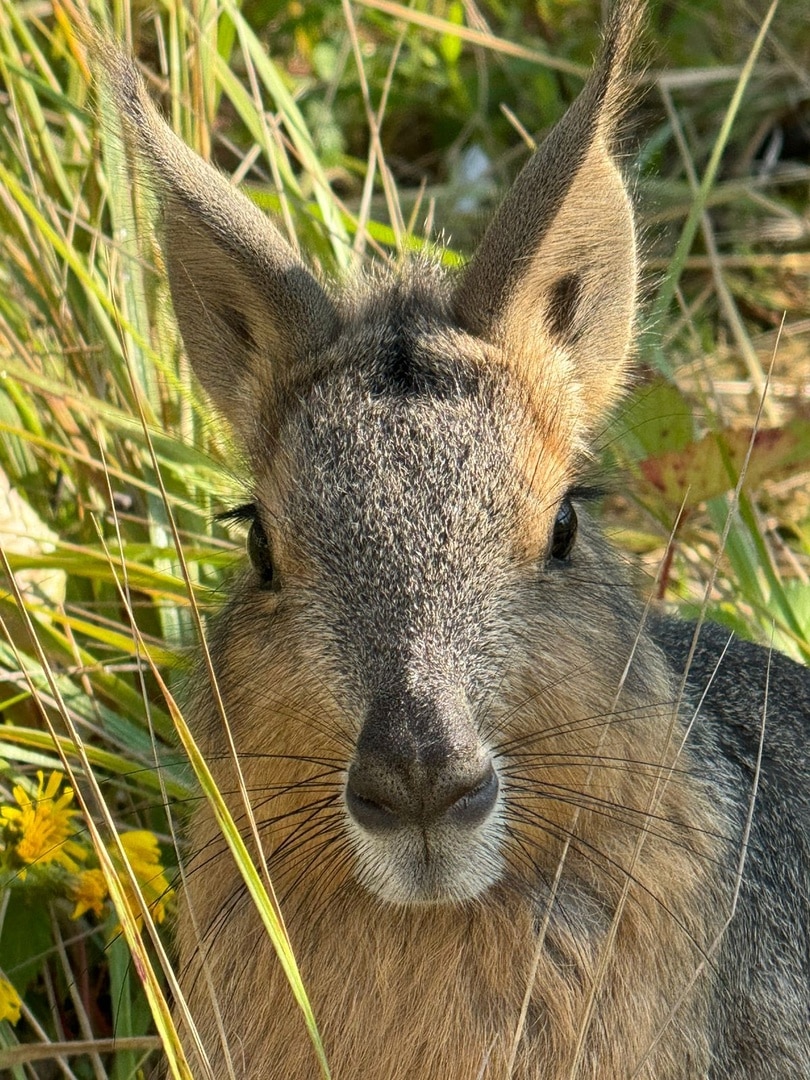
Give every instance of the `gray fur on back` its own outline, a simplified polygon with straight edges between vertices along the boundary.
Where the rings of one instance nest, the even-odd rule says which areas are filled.
[[[743,865],[737,907],[713,963],[722,992],[717,995],[714,1014],[716,1060],[711,1073],[712,1080],[797,1080],[810,1074],[810,672],[779,654],[734,638],[718,625],[707,623],[700,627],[699,643],[686,675],[694,716],[691,739],[701,771],[728,825],[727,874],[736,879],[737,862]],[[671,620],[654,623],[654,634],[678,677],[685,669],[695,627],[691,624]],[[750,815],[750,836],[743,848]]]

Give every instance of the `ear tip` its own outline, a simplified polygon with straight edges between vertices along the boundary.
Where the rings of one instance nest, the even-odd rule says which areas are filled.
[[[634,85],[634,81],[630,74],[630,68],[634,58],[639,52],[639,41],[647,16],[647,5],[645,0],[614,0],[603,35],[603,43],[591,80],[597,95],[601,100],[600,119],[603,130],[612,131],[623,113],[626,101]]]
[[[96,79],[112,96],[118,111],[128,126],[137,131],[145,123],[149,106],[143,80],[135,63],[116,41],[107,34],[85,24],[81,29],[93,63]]]
[[[607,19],[604,37],[607,46],[613,50],[615,60],[620,62],[628,60],[632,54],[639,36],[647,19],[648,7],[646,0],[614,0]]]

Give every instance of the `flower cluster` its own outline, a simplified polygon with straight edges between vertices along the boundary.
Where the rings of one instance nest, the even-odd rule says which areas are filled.
[[[46,784],[42,770],[37,772],[38,786],[32,797],[21,784],[13,786],[13,795],[18,806],[8,805],[0,807],[0,818],[5,824],[7,842],[22,865],[18,875],[24,880],[30,865],[56,863],[72,873],[79,872],[79,862],[86,858],[87,850],[72,838],[75,832],[74,819],[78,812],[71,806],[74,796],[73,788],[65,787],[59,798],[55,797],[64,778],[59,772],[52,772]]]
[[[115,925],[107,878],[82,827],[79,811],[73,804],[74,792],[60,772],[52,771],[47,779],[42,771],[38,771],[36,786],[21,779],[12,789],[13,801],[0,805],[0,900],[4,889],[15,886],[44,888],[52,896],[63,896],[73,903],[71,917],[75,920],[90,912],[99,920],[109,920],[110,930]],[[159,843],[154,833],[146,830],[133,830],[119,834],[120,846],[112,842],[107,849],[130,908],[141,922],[136,884],[155,922],[163,923],[174,893],[162,864]],[[15,987],[0,974],[0,1020],[19,1021],[21,1001]]]
[[[124,855],[154,921],[159,924],[164,921],[168,904],[174,895],[162,865],[158,840],[152,832],[145,830],[136,830],[120,834],[120,840]],[[106,878],[100,869],[89,869],[81,872],[72,886],[72,897],[76,902],[71,918],[77,918],[89,910],[100,917],[109,896]],[[117,847],[111,846],[111,855],[129,905],[137,914],[139,905],[132,879]]]

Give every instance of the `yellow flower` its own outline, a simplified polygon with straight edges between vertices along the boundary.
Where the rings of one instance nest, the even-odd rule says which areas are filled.
[[[46,784],[41,769],[37,773],[38,786],[33,799],[20,784],[13,787],[13,795],[18,805],[0,807],[0,818],[8,824],[14,850],[22,862],[27,864],[55,862],[74,874],[80,869],[77,860],[85,860],[88,851],[70,838],[75,833],[73,819],[78,813],[71,805],[74,795],[73,789],[67,786],[57,800],[56,795],[65,776],[53,770]],[[20,876],[24,877],[27,871],[23,870]]]
[[[7,1020],[14,1024],[19,1021],[21,1012],[21,1000],[14,986],[4,977],[0,976],[0,1021]]]
[[[164,922],[167,907],[174,895],[161,863],[160,848],[156,837],[152,832],[144,830],[136,830],[120,834],[120,839],[133,873],[140,887],[144,899],[156,923]],[[113,851],[113,857],[119,865],[119,875],[126,895],[134,911],[138,911],[138,904],[130,878]]]
[[[100,869],[91,869],[80,873],[71,887],[72,898],[77,902],[70,918],[77,919],[88,910],[92,910],[96,916],[102,916],[104,908],[104,903],[108,894],[106,880],[103,873]]]

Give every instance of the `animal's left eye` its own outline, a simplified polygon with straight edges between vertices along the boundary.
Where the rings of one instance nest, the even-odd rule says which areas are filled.
[[[567,559],[574,545],[576,539],[578,524],[576,512],[569,498],[566,497],[561,503],[555,520],[551,545],[551,556],[555,559],[561,561]]]

